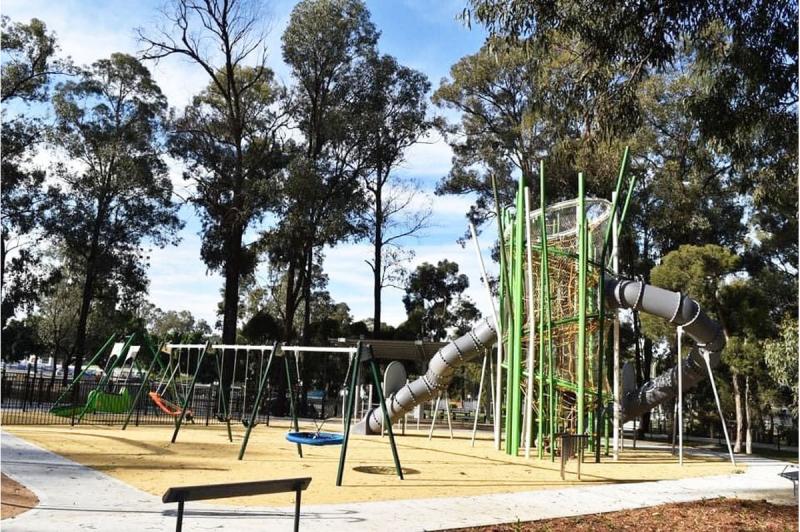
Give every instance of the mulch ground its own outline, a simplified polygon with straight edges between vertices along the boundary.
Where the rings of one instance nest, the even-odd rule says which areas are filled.
[[[16,516],[35,507],[39,501],[37,497],[29,490],[4,474],[0,474],[0,519],[4,519]]]
[[[513,523],[502,525],[460,529],[453,532],[560,531],[585,531],[676,532],[680,531],[693,532],[776,531],[798,531],[798,506],[785,506],[773,505],[763,501],[754,501],[730,499],[715,499],[687,503],[672,504],[634,510],[521,523]]]

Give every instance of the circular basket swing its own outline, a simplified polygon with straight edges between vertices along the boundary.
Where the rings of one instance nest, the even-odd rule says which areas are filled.
[[[338,433],[322,432],[290,432],[286,434],[286,439],[291,442],[306,445],[322,446],[327,445],[340,445],[343,441],[343,435]]]
[[[328,418],[322,418],[321,420],[313,419],[317,431],[311,432],[289,431],[286,435],[286,439],[291,442],[302,445],[324,446],[327,445],[343,445],[344,435],[340,433],[324,432],[321,430]],[[344,383],[347,384],[353,364],[353,358],[350,357]],[[298,376],[299,374],[299,366],[298,368]]]

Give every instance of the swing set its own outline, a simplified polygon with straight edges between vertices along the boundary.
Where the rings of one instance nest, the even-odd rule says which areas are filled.
[[[239,461],[243,458],[252,429],[257,425],[257,416],[260,409],[271,366],[275,356],[283,357],[288,383],[292,382],[290,366],[287,359],[276,345],[259,345],[207,344],[166,344],[168,349],[181,351],[198,350],[193,374],[190,370],[190,361],[188,354],[186,363],[187,375],[192,375],[189,385],[183,384],[183,393],[179,404],[165,402],[157,388],[155,396],[151,391],[151,399],[162,404],[175,415],[175,429],[170,443],[175,443],[184,420],[190,420],[191,413],[190,404],[201,365],[209,350],[215,358],[215,365],[219,386],[216,401],[216,418],[226,424],[229,442],[233,442],[231,423],[234,412],[238,411],[240,421],[246,429],[239,455]],[[224,358],[231,352],[233,357],[232,372],[230,376],[230,384],[226,386],[226,379]],[[299,429],[295,409],[293,389],[290,385],[290,408],[295,430]],[[252,390],[253,380],[258,385],[254,401],[249,402],[248,386]],[[265,365],[264,357],[268,351],[269,355]],[[239,352],[244,352],[244,357],[239,357]],[[302,457],[302,451],[298,446],[298,451]],[[243,365],[243,374],[239,371]],[[239,374],[243,377],[237,380]]]
[[[260,345],[206,344],[167,343],[158,353],[168,355],[168,362],[161,365],[160,380],[154,391],[149,391],[148,396],[159,409],[175,418],[175,427],[170,443],[175,443],[184,420],[191,421],[193,414],[190,406],[202,363],[209,352],[214,356],[219,386],[216,401],[216,418],[226,423],[229,442],[233,441],[231,423],[234,412],[239,412],[239,420],[246,429],[238,456],[239,461],[243,459],[252,430],[256,426],[269,376],[276,358],[282,358],[287,382],[291,427],[285,438],[296,445],[299,458],[303,457],[302,445],[322,446],[329,445],[341,445],[337,485],[341,486],[358,379],[360,365],[367,364],[379,397],[384,397],[378,370],[370,345],[360,343],[354,348],[282,346],[276,342],[272,346]],[[345,418],[343,433],[321,431],[327,419],[314,420],[317,429],[313,432],[300,432],[298,421],[295,388],[300,382],[299,354],[311,352],[348,354],[349,362],[345,382],[347,388]],[[385,423],[398,476],[403,478],[391,424]],[[224,357],[229,356],[233,356],[230,384],[226,385]],[[144,381],[149,378],[156,364],[161,364],[155,355]],[[257,383],[255,398],[250,402],[248,389],[252,390],[252,381]],[[384,401],[380,400],[385,419],[389,420]],[[193,350],[197,352],[193,369],[190,354]],[[294,353],[294,365],[289,361],[289,353]],[[182,375],[191,375],[188,385]],[[165,399],[166,393],[172,393],[173,399]],[[186,353],[186,361],[182,364],[182,353]],[[243,373],[239,370],[243,359]],[[254,353],[258,353],[256,364]],[[269,353],[265,364],[265,353]],[[136,399],[144,388],[143,384]],[[244,351],[244,358],[238,355]]]

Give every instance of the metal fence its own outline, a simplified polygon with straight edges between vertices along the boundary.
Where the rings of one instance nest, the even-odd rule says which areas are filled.
[[[71,390],[58,406],[76,406],[70,412],[57,415],[51,412],[58,399],[67,388],[61,379],[52,379],[50,375],[38,375],[1,371],[0,376],[0,410],[3,425],[73,425],[79,423],[105,425],[123,425],[130,412],[130,424],[140,425],[174,424],[175,418],[161,409],[151,399],[147,392],[156,391],[157,383],[148,383],[147,388],[139,393],[142,384],[138,382],[129,382],[124,385],[112,382],[102,388],[102,392],[119,394],[126,387],[130,402],[124,412],[116,412],[84,409],[88,402],[90,393],[98,388],[99,382],[84,379],[78,386],[74,396]],[[192,413],[192,423],[217,424],[226,422],[220,412],[228,410],[231,420],[239,422],[251,415],[256,393],[255,388],[246,389],[238,384],[232,386],[230,395],[225,398],[227,410],[220,404],[220,385],[216,383],[197,383],[190,398],[188,408]],[[337,400],[329,398],[309,399],[303,390],[296,390],[298,399],[298,416],[305,418],[324,418],[338,416],[340,408]],[[284,388],[281,392],[268,385],[255,420],[259,423],[268,424],[271,416],[288,416],[288,396]]]

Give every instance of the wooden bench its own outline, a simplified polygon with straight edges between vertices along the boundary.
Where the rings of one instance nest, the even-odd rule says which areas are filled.
[[[167,490],[162,497],[163,503],[178,503],[176,532],[181,532],[185,501],[192,501],[238,497],[289,492],[296,492],[295,503],[294,528],[295,532],[299,531],[299,522],[301,498],[301,492],[306,490],[311,481],[310,477],[299,478],[245,482],[190,486],[172,487]]]
[[[798,491],[798,484],[799,478],[797,466],[791,465],[786,465],[780,474],[778,475],[789,480],[793,482],[793,494],[797,497]]]
[[[560,441],[561,461],[561,466],[560,470],[562,481],[565,477],[566,465],[570,457],[577,455],[578,459],[577,468],[577,477],[580,481],[580,471],[584,453],[584,449],[588,440],[589,436],[585,434],[577,434],[563,433],[558,435]]]

